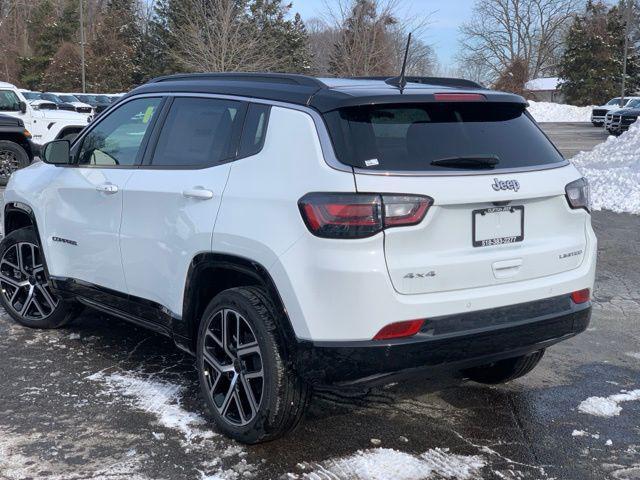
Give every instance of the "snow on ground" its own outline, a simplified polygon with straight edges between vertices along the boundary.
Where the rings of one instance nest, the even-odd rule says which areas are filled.
[[[578,107],[570,105],[547,102],[538,102],[530,100],[528,110],[537,122],[589,122],[593,106],[582,107]]]
[[[602,417],[609,417],[618,416],[622,410],[620,403],[640,400],[640,389],[630,391],[622,391],[620,394],[612,395],[608,397],[591,397],[581,402],[578,408],[580,412]]]
[[[595,210],[607,209],[618,213],[623,212],[640,214],[640,122],[633,125],[629,130],[619,137],[610,137],[603,143],[597,146],[590,152],[582,152],[570,160],[583,174],[590,181],[593,206]]]
[[[127,374],[114,373],[105,375],[102,371],[87,377],[90,380],[103,382],[109,393],[123,395],[131,399],[134,406],[156,416],[159,423],[166,428],[178,430],[184,435],[187,441],[197,438],[210,438],[214,436],[213,432],[199,428],[206,424],[205,419],[194,413],[184,410],[180,405],[183,388],[179,385],[161,381],[145,379]]]
[[[90,380],[100,382],[106,394],[124,400],[135,408],[154,415],[160,426],[181,433],[185,439],[183,446],[188,451],[197,450],[204,451],[211,460],[202,466],[201,475],[204,480],[236,480],[240,478],[254,476],[257,467],[243,458],[247,453],[243,447],[211,431],[207,422],[202,416],[184,409],[181,405],[181,401],[185,387],[170,382],[158,380],[127,372],[111,373],[98,372],[86,378]],[[220,459],[234,459],[239,459],[236,463],[224,469]],[[151,432],[157,440],[164,438],[164,433]]]
[[[358,452],[348,457],[328,460],[318,465],[301,464],[300,468],[311,470],[299,476],[295,474],[289,474],[289,478],[293,479],[316,480],[330,479],[335,480],[426,480],[432,478],[442,478],[454,480],[465,480],[476,478],[478,473],[486,464],[485,460],[479,456],[467,456],[451,454],[447,449],[432,449],[420,455],[414,455],[387,448],[376,448]]]

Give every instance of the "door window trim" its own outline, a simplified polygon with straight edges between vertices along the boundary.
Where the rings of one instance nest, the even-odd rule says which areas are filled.
[[[135,169],[139,168],[141,164],[148,147],[152,132],[155,130],[158,120],[165,111],[167,103],[167,97],[163,94],[151,94],[153,95],[139,96],[132,97],[112,108],[106,111],[91,124],[85,128],[72,144],[71,151],[72,161],[67,165],[56,165],[65,168],[115,169]],[[160,101],[158,108],[158,114],[153,116],[140,145],[136,158],[135,163],[131,165],[82,165],[78,164],[79,158],[78,159],[79,152],[85,139],[92,131],[112,114],[131,101],[143,99],[152,99],[157,97]]]

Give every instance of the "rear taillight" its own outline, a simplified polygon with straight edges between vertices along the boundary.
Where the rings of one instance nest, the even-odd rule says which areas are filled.
[[[387,228],[415,225],[422,221],[433,201],[430,197],[410,195],[351,194],[346,193],[309,193],[299,200],[299,208],[306,225],[313,235],[324,238],[347,238],[352,239],[369,237]]]
[[[572,301],[577,304],[587,303],[590,299],[590,290],[588,289],[583,289],[581,290],[572,292],[571,295]]]
[[[385,326],[375,335],[374,340],[385,340],[410,337],[417,334],[424,324],[424,320],[411,320],[409,321],[405,321],[393,323]]]
[[[566,185],[565,189],[567,201],[572,209],[577,209],[582,208],[590,211],[591,207],[590,200],[590,188],[586,178],[581,178]]]

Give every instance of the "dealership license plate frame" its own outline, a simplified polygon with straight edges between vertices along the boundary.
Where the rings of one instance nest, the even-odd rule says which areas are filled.
[[[520,205],[515,206],[499,206],[473,210],[472,213],[472,241],[473,247],[485,247],[511,244],[521,242],[524,240],[524,216],[525,218],[524,206]],[[508,212],[512,214],[519,212],[520,216],[519,229],[519,234],[493,238],[478,239],[477,230],[478,224],[477,217],[480,215],[493,215],[498,214]]]

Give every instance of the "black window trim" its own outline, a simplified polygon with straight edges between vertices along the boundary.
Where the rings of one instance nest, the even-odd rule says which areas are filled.
[[[140,167],[145,154],[148,147],[151,136],[156,127],[158,120],[165,110],[167,103],[167,96],[160,94],[155,94],[147,96],[131,97],[127,102],[119,103],[117,107],[104,112],[93,122],[85,128],[72,144],[71,151],[72,161],[67,165],[56,165],[57,167],[70,168],[110,169],[137,169]],[[130,101],[145,99],[152,99],[157,98],[161,100],[158,106],[158,115],[154,115],[149,126],[146,131],[137,154],[134,164],[130,165],[101,165],[79,164],[79,151],[86,137],[103,121]]]
[[[264,147],[269,128],[269,121],[270,121],[272,105],[268,104],[254,102],[250,102],[247,107],[241,133],[240,140],[237,145],[235,160],[240,160],[246,158],[252,157],[261,153]],[[242,155],[240,153],[240,149],[246,132],[247,122],[250,110],[254,106],[267,106],[264,128],[264,133],[256,150],[248,154]]]
[[[189,94],[181,95],[177,95],[169,93],[167,96],[166,107],[158,117],[158,121],[154,126],[154,130],[146,147],[145,154],[137,168],[147,170],[203,170],[226,164],[237,160],[238,151],[243,131],[249,104],[245,99],[229,97],[216,97],[209,95]],[[237,102],[241,104],[238,113],[240,116],[240,126],[231,134],[235,137],[232,140],[231,155],[227,158],[217,161],[212,161],[204,165],[154,165],[152,161],[158,142],[160,135],[172,106],[176,98],[196,98]]]

